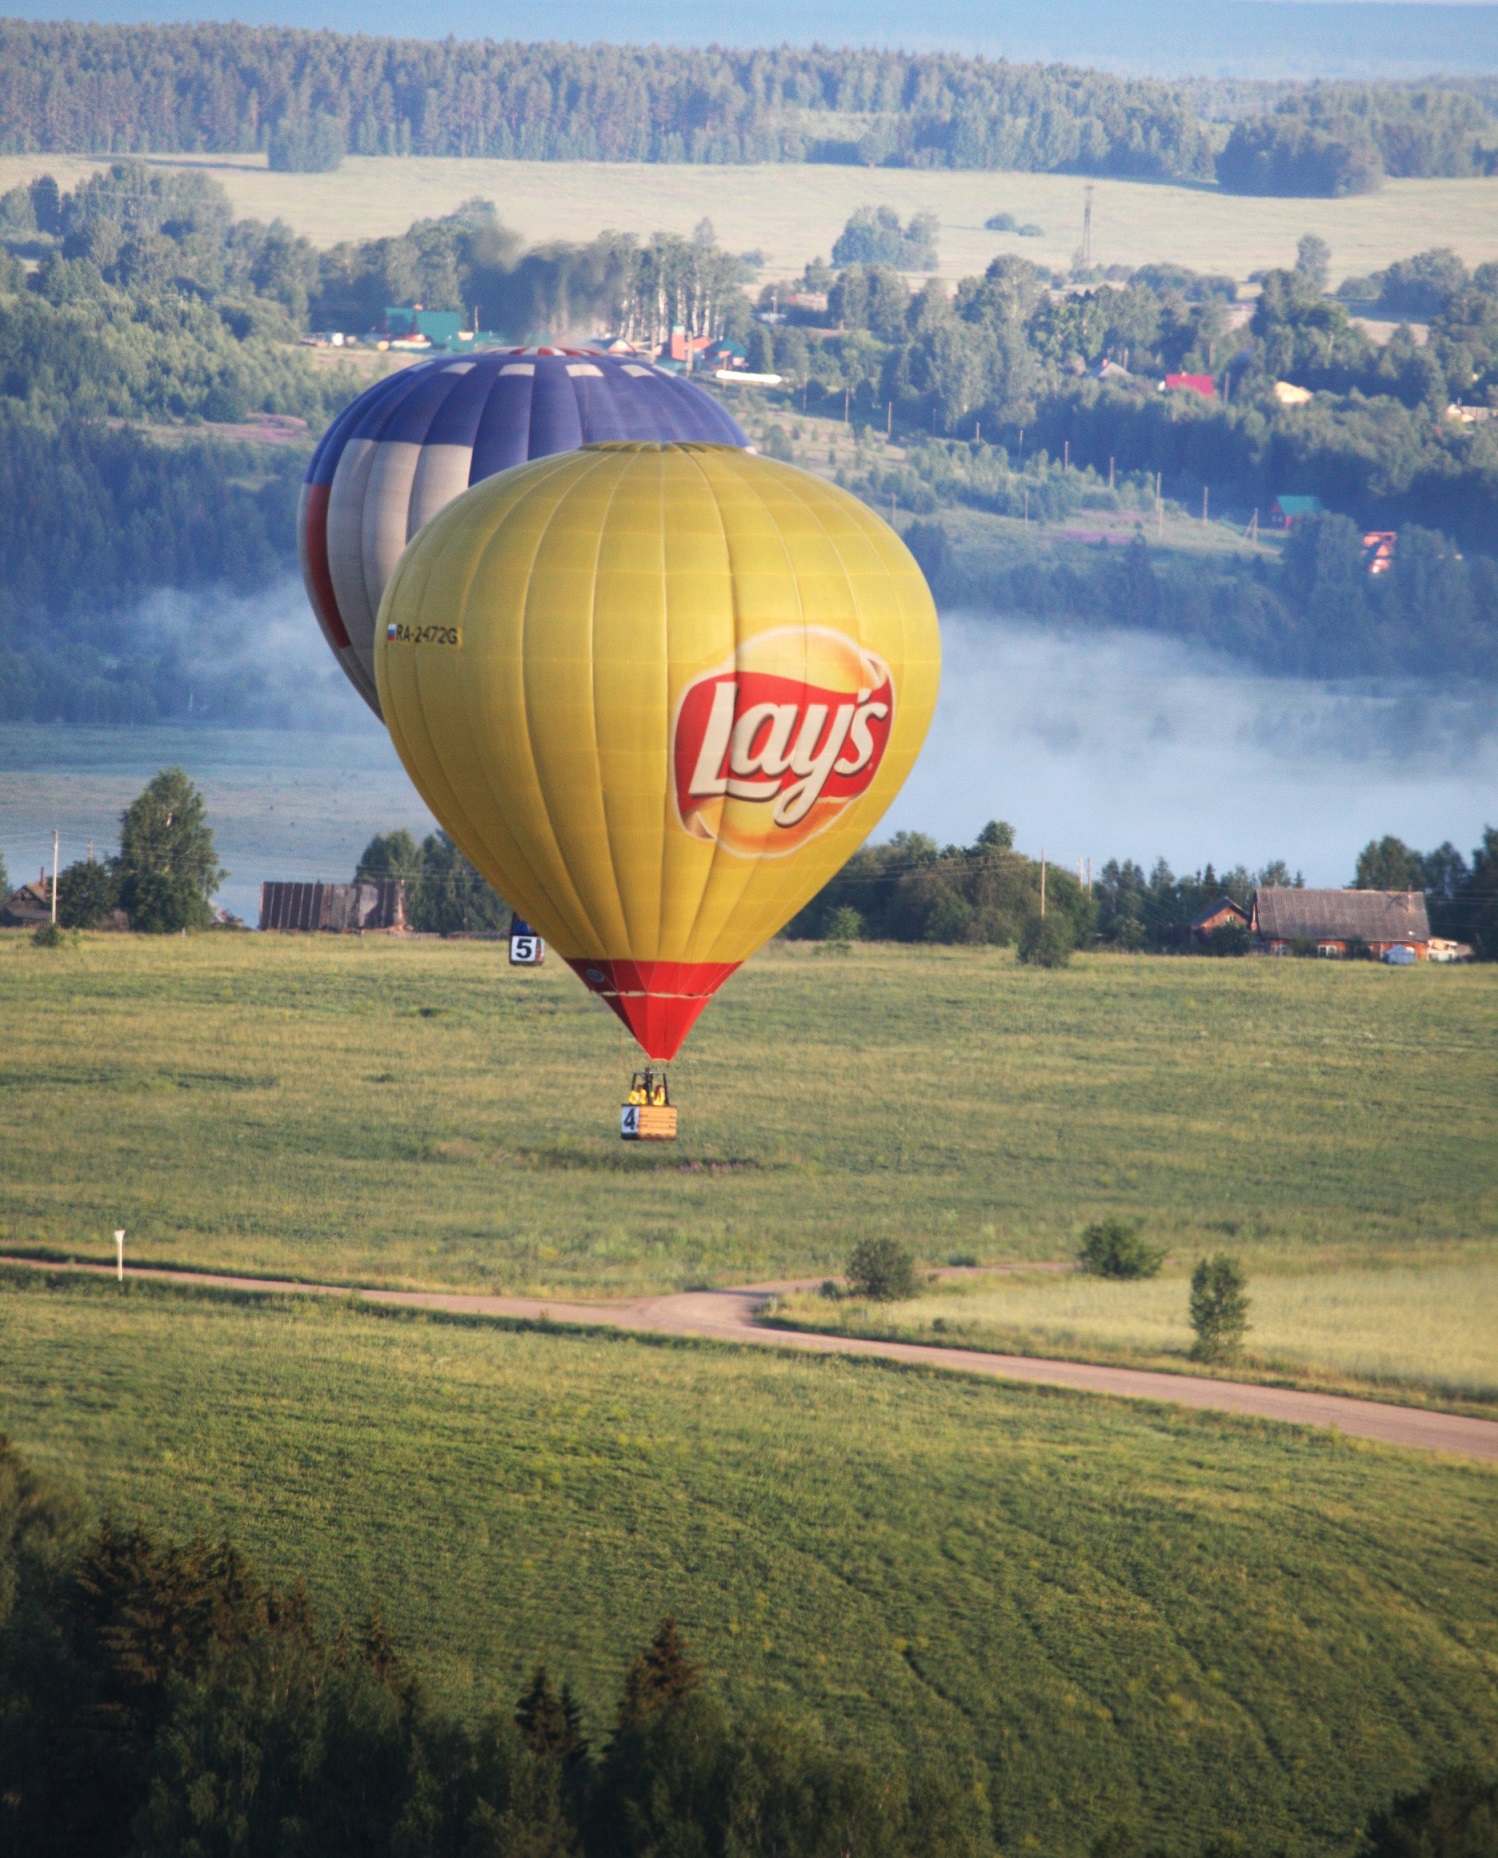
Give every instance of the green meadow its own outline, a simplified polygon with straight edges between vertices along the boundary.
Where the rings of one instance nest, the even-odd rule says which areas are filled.
[[[1347,1853],[1368,1810],[1451,1759],[1486,1760],[1498,1730],[1498,1474],[1475,1464],[1360,1447],[1334,1435],[840,1360],[386,1315],[335,1305],[221,1297],[9,1271],[0,1282],[0,1426],[84,1503],[176,1536],[228,1533],[272,1579],[304,1577],[324,1619],[351,1618],[375,1604],[440,1696],[465,1711],[510,1701],[537,1656],[577,1687],[591,1736],[604,1734],[625,1661],[670,1609],[726,1699],[806,1717],[874,1757],[918,1742],[982,1761],[1004,1851],[1082,1855],[1109,1822],[1128,1820],[1177,1851],[1236,1830],[1254,1853]]]
[[[1416,1247],[1401,1259],[1386,1253],[1255,1257],[1251,1286],[1250,1326],[1243,1355],[1230,1370],[1235,1376],[1348,1386],[1356,1391],[1477,1403],[1498,1401],[1498,1258],[1489,1252]],[[1186,1370],[1194,1337],[1188,1318],[1189,1272],[1177,1266],[1152,1279],[1120,1281],[1073,1273],[1025,1273],[937,1283],[914,1301],[880,1306],[802,1293],[778,1298],[776,1317],[789,1325],[922,1342]]]
[[[263,155],[151,156],[153,166],[202,167],[227,189],[236,213],[268,221],[279,217],[318,246],[395,235],[420,218],[447,214],[475,195],[494,201],[503,220],[529,242],[591,239],[606,227],[646,237],[657,229],[687,235],[708,216],[725,248],[763,253],[762,277],[793,276],[817,255],[826,257],[849,215],[865,204],[889,204],[902,215],[934,211],[940,222],[940,274],[950,279],[981,272],[995,255],[1008,251],[1065,270],[1081,240],[1084,180],[1073,175],[930,169],[870,169],[827,164],[738,166],[516,161],[430,157],[350,157],[332,174],[272,173]],[[1498,178],[1394,180],[1375,193],[1328,200],[1232,196],[1211,187],[1099,178],[1093,181],[1092,247],[1100,264],[1171,262],[1245,279],[1250,271],[1293,262],[1297,240],[1311,230],[1332,246],[1332,280],[1372,271],[1419,250],[1450,245],[1472,266],[1498,256]],[[107,156],[0,155],[0,192],[47,170],[68,188],[108,161]],[[1001,210],[1043,228],[1038,238],[986,232],[984,221]]]
[[[535,973],[509,969],[503,944],[213,934],[164,940],[94,937],[51,951],[16,933],[0,936],[0,1243],[61,1256],[108,1257],[119,1226],[134,1260],[393,1286],[600,1294],[832,1272],[864,1234],[892,1233],[930,1264],[1069,1258],[1083,1225],[1109,1212],[1136,1219],[1181,1262],[1229,1242],[1250,1256],[1397,1260],[1413,1245],[1476,1256],[1498,1236],[1498,971],[1091,955],[1055,973],[1021,968],[1007,950],[858,946],[842,959],[811,945],[776,944],[733,977],[702,1018],[673,1077],[683,1136],[673,1148],[623,1146],[616,1111],[635,1051],[616,1021],[559,963]]]

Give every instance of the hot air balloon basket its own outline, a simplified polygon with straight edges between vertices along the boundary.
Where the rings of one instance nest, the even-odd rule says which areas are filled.
[[[620,1132],[622,1139],[644,1141],[671,1141],[677,1138],[677,1109],[673,1106],[638,1105],[626,1103],[621,1105]]]

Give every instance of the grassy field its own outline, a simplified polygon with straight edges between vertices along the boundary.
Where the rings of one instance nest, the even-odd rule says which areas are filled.
[[[1445,1760],[1486,1758],[1498,1733],[1498,1477],[1489,1469],[1357,1447],[1326,1435],[845,1362],[376,1316],[337,1307],[254,1305],[100,1283],[47,1286],[0,1282],[0,1426],[87,1502],[175,1534],[229,1531],[273,1577],[305,1576],[324,1615],[347,1616],[376,1603],[443,1695],[465,1708],[510,1698],[536,1655],[573,1681],[597,1736],[629,1653],[671,1608],[729,1699],[791,1709],[876,1752],[921,1735],[983,1759],[1006,1851],[1080,1855],[1107,1820],[1138,1819],[1180,1851],[1224,1826],[1251,1834],[1253,1852],[1345,1853],[1367,1809]]]
[[[1251,1283],[1251,1326],[1243,1361],[1232,1371],[1383,1385],[1395,1391],[1422,1389],[1471,1401],[1498,1400],[1498,1257],[1420,1247],[1402,1262],[1363,1263],[1347,1256],[1323,1256],[1311,1264],[1293,1256],[1259,1256]],[[934,1284],[916,1301],[880,1306],[797,1293],[780,1299],[780,1314],[796,1326],[895,1336],[905,1340],[1184,1367],[1194,1338],[1188,1319],[1188,1272],[1176,1267],[1154,1279],[1121,1282],[1080,1275],[1019,1275]]]
[[[1076,176],[932,170],[871,170],[823,165],[780,167],[516,162],[436,158],[350,158],[332,175],[272,174],[261,156],[152,157],[164,165],[201,165],[226,185],[239,215],[284,219],[319,245],[402,232],[414,219],[446,213],[475,194],[494,201],[503,220],[530,241],[591,238],[606,227],[646,235],[658,229],[687,234],[707,215],[729,249],[763,251],[766,277],[795,274],[815,255],[826,256],[849,214],[862,204],[887,203],[903,214],[932,210],[941,220],[940,271],[951,279],[980,271],[1002,250],[1065,269],[1080,242],[1084,183]],[[1332,278],[1368,272],[1417,250],[1449,244],[1471,264],[1498,258],[1498,179],[1392,181],[1376,194],[1333,200],[1256,199],[1219,195],[1215,189],[1101,179],[1094,183],[1093,252],[1101,264],[1172,261],[1245,279],[1250,271],[1292,262],[1299,235],[1315,231],[1333,247]],[[45,170],[69,187],[99,163],[79,156],[0,156],[0,192]],[[1002,210],[1043,227],[1045,237],[1024,239],[984,232],[984,220]]]
[[[1356,1247],[1395,1256],[1414,1244],[1472,1245],[1498,1236],[1498,971],[1088,956],[1059,973],[1021,969],[1008,951],[860,946],[840,960],[811,945],[775,945],[725,986],[673,1071],[684,1137],[674,1149],[641,1153],[617,1141],[617,1105],[633,1052],[613,1017],[564,970],[510,971],[503,945],[223,936],[156,941],[97,937],[50,952],[17,933],[1,936],[0,1241],[97,1258],[124,1225],[135,1259],[384,1284],[603,1292],[833,1271],[864,1233],[894,1232],[932,1262],[1069,1257],[1081,1226],[1107,1212],[1139,1217],[1181,1259],[1224,1241],[1252,1251]]]

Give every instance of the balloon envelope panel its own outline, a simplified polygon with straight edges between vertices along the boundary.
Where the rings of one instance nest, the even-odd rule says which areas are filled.
[[[700,444],[606,445],[530,464],[474,487],[429,523],[404,554],[385,594],[375,648],[380,697],[392,740],[423,797],[478,869],[618,1012],[653,1057],[671,1057],[712,991],[819,890],[873,828],[914,764],[935,706],[940,654],[935,608],[919,569],[896,533],[858,499],[800,470],[741,450]]]
[[[521,463],[607,440],[700,440],[746,447],[745,435],[723,406],[691,382],[640,359],[582,351],[512,350],[426,360],[374,384],[337,417],[315,451],[302,491],[298,530],[300,559],[308,597],[329,645],[360,695],[379,713],[373,666],[374,626],[382,593],[402,550],[423,524],[470,485]]]

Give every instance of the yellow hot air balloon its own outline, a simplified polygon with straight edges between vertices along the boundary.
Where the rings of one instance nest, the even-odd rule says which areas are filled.
[[[940,678],[935,606],[917,565],[895,532],[857,498],[803,471],[729,446],[611,442],[515,467],[472,487],[422,528],[402,556],[381,603],[375,660],[380,702],[394,744],[425,801],[476,867],[616,1011],[652,1058],[671,1058],[716,987],[809,901],[866,837],[904,782],[927,732]]]

